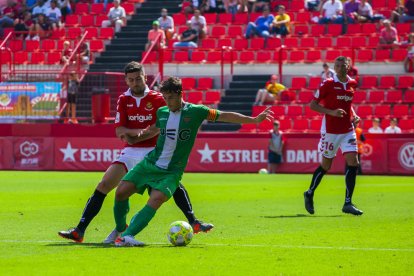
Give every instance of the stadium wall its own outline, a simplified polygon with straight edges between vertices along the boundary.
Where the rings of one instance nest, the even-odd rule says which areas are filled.
[[[114,127],[110,125],[73,125],[51,124],[0,124],[0,170],[54,170],[77,171],[104,171],[112,161],[116,158],[123,146],[122,142],[114,136]],[[193,151],[190,156],[187,171],[194,172],[239,172],[243,173],[254,172],[267,166],[267,148],[269,133],[199,133]],[[391,135],[379,134],[366,134],[367,139],[362,156],[362,169],[365,174],[391,174],[414,175],[414,134]],[[284,162],[278,170],[282,173],[311,173],[320,161],[320,156],[317,151],[317,146],[319,138],[318,134],[309,134],[287,133],[284,154]],[[331,173],[340,173],[344,171],[344,158],[336,158]]]

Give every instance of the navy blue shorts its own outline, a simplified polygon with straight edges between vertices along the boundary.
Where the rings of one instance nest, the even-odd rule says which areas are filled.
[[[279,154],[273,152],[269,150],[268,157],[268,162],[272,164],[277,164],[281,163],[282,159],[282,156]]]

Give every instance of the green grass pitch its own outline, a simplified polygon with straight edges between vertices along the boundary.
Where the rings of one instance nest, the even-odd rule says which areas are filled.
[[[315,196],[315,216],[307,215],[303,205],[303,191],[307,189],[311,175],[208,174],[185,174],[183,181],[189,191],[195,212],[198,217],[216,225],[213,231],[196,235],[188,247],[172,247],[167,243],[166,232],[171,221],[186,220],[171,199],[158,212],[147,228],[135,238],[149,244],[143,248],[120,248],[102,246],[101,242],[114,227],[112,211],[114,192],[108,196],[100,213],[90,225],[82,245],[59,238],[56,232],[76,225],[85,203],[103,173],[41,172],[15,172],[2,171],[0,175],[0,275],[336,275],[414,275],[414,177],[362,176],[357,179],[354,201],[365,213],[360,218],[341,213],[345,190],[343,176],[326,175]],[[129,218],[144,205],[148,196],[134,195],[131,200],[131,212]]]

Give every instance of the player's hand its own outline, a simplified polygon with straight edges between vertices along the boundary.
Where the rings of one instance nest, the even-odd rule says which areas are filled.
[[[267,107],[265,110],[256,117],[254,119],[256,123],[259,123],[265,120],[273,121],[274,119],[273,115],[274,113],[271,109],[271,107]]]
[[[149,133],[149,130],[150,126],[145,127],[147,128],[141,130],[137,133],[137,137],[140,137],[145,135]]]
[[[342,109],[335,109],[337,110],[333,110],[330,115],[336,117],[340,117],[340,118],[344,117],[347,113]]]
[[[361,121],[361,118],[359,116],[355,115],[354,114],[353,123],[355,126]]]

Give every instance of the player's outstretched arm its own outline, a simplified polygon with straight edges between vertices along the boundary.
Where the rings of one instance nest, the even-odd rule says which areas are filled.
[[[132,129],[121,126],[117,127],[115,131],[116,131],[116,135],[117,137],[122,139],[124,135],[136,136],[140,131],[141,133],[142,129]]]
[[[160,133],[160,129],[155,126],[157,125],[154,124],[150,126],[149,126],[146,128],[141,130],[133,136],[127,135],[126,136],[126,137],[128,144],[132,144],[130,145],[146,140],[152,138],[156,136]]]
[[[220,111],[220,114],[217,120],[217,121],[231,123],[242,123],[240,124],[249,123],[259,123],[265,120],[273,121],[273,113],[270,109],[270,107],[268,107],[261,113],[258,116],[254,117],[246,116],[242,114],[234,112],[226,112]]]
[[[310,104],[310,108],[315,111],[321,113],[336,117],[342,117],[347,113],[342,109],[334,109],[336,110],[326,108],[319,104],[317,101],[313,100],[312,100]]]

